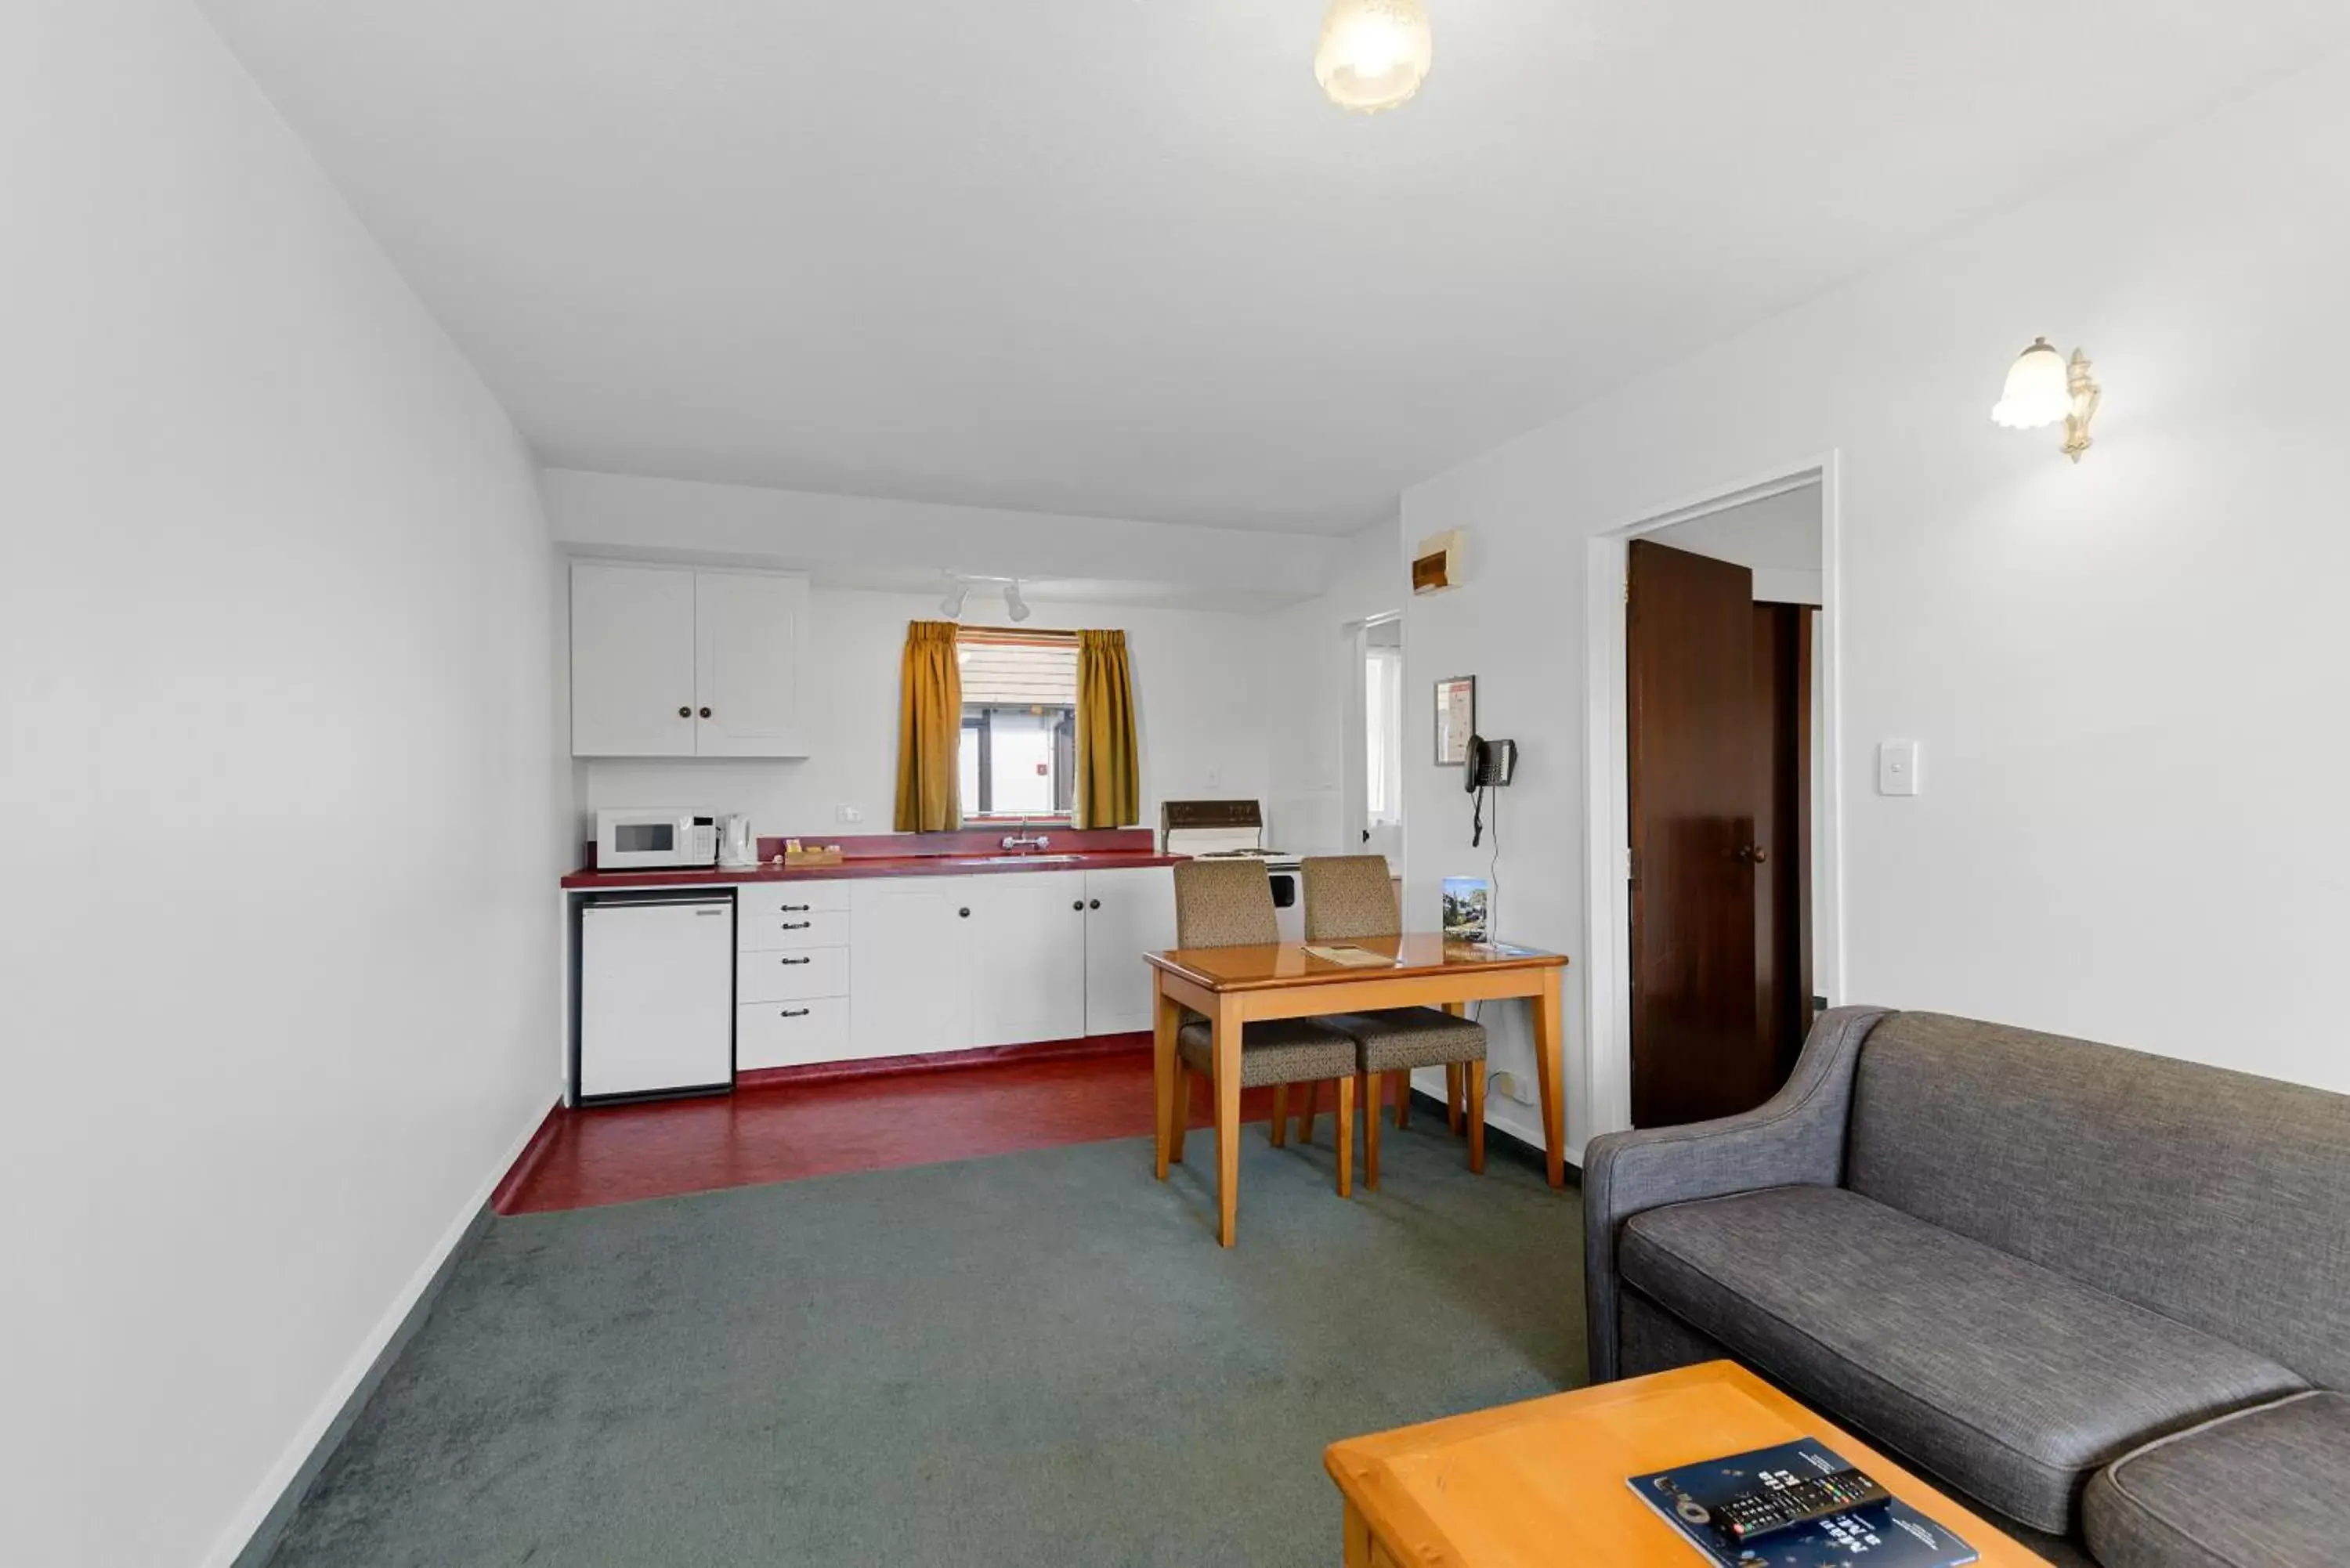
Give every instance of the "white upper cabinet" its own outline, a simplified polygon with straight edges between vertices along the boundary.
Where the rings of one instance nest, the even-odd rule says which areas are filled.
[[[698,755],[765,757],[805,756],[800,673],[806,662],[808,602],[807,581],[803,577],[737,573],[700,572],[695,575]]]
[[[572,565],[571,663],[573,755],[584,757],[712,756],[795,757],[807,755],[802,692],[808,631],[807,583],[803,576],[580,560]]]
[[[575,561],[571,569],[571,654],[572,753],[577,756],[691,756],[696,753],[695,686],[696,576],[689,570]]]
[[[1143,954],[1176,947],[1172,867],[1161,867],[1087,870],[1083,873],[1087,904],[1084,1034],[1113,1034],[1151,1030],[1152,983]]]
[[[978,941],[975,1002],[976,1044],[992,1045],[1077,1039],[1087,1033],[1087,875],[1083,870],[987,875],[972,879]]]

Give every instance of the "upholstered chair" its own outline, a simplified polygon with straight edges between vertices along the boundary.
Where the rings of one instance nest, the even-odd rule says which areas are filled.
[[[1354,1038],[1317,1018],[1252,1022],[1243,1026],[1241,1054],[1241,1087],[1272,1085],[1276,1096],[1271,1141],[1279,1146],[1285,1140],[1285,1090],[1289,1085],[1333,1081],[1343,1107],[1337,1166],[1339,1195],[1350,1196],[1352,1181],[1351,1106],[1358,1056]],[[1173,866],[1179,949],[1271,945],[1280,941],[1268,874],[1261,861],[1237,858],[1190,860]],[[1208,1020],[1191,1012],[1179,1028],[1171,1158],[1180,1161],[1190,1102],[1190,1073],[1213,1078],[1212,1027]]]
[[[1361,1098],[1365,1108],[1365,1181],[1371,1189],[1378,1187],[1380,1084],[1393,1083],[1399,1127],[1407,1124],[1411,1070],[1419,1066],[1444,1065],[1457,1127],[1465,1082],[1471,1170],[1482,1172],[1483,1165],[1483,1092],[1487,1034],[1482,1024],[1437,1008],[1414,1007],[1332,1017],[1327,1022],[1346,1031],[1357,1045]],[[1389,867],[1382,856],[1313,857],[1302,862],[1305,929],[1308,941],[1378,941],[1400,936],[1401,923]]]

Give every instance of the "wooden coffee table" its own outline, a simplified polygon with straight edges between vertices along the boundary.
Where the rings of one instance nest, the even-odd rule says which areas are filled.
[[[1325,1463],[1345,1497],[1344,1561],[1347,1568],[1553,1568],[1656,1563],[1662,1568],[1704,1568],[1705,1558],[1627,1486],[1627,1477],[1809,1437],[1828,1444],[1920,1511],[1955,1531],[1980,1552],[1984,1568],[2048,1565],[2031,1552],[1857,1438],[1729,1362],[1715,1362],[1339,1442],[1327,1449]]]

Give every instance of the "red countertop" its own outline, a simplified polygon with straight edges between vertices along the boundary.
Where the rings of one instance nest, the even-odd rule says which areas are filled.
[[[831,866],[778,867],[768,863],[751,868],[706,867],[609,872],[583,869],[562,877],[562,888],[576,890],[732,885],[773,882],[917,876],[965,875],[1046,870],[1119,869],[1170,866],[1190,857],[1146,852],[1078,852],[1074,857],[1047,854],[1007,860],[957,855],[852,857]]]
[[[835,866],[781,867],[771,862],[783,849],[784,838],[762,836],[758,841],[762,864],[750,868],[705,867],[598,871],[590,864],[561,878],[563,888],[576,890],[736,885],[770,882],[892,877],[990,874],[1003,872],[1135,868],[1169,866],[1189,857],[1158,853],[1153,834],[1147,828],[1079,830],[1041,822],[1031,830],[1051,839],[1045,851],[1005,860],[1001,839],[1018,831],[1013,824],[927,835],[867,835],[833,839],[802,838],[809,847],[838,846],[845,858]]]

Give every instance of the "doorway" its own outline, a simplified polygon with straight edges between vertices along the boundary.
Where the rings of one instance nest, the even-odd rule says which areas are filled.
[[[1403,842],[1403,624],[1400,616],[1389,615],[1369,618],[1354,628],[1349,666],[1350,700],[1347,753],[1349,852],[1382,855],[1392,867],[1401,867]]]
[[[1594,541],[1591,690],[1593,1103],[1596,1127],[1674,1125],[1750,1110],[1783,1085],[1818,1008],[1835,993],[1842,968],[1836,844],[1833,463],[1825,461],[1646,520]]]

